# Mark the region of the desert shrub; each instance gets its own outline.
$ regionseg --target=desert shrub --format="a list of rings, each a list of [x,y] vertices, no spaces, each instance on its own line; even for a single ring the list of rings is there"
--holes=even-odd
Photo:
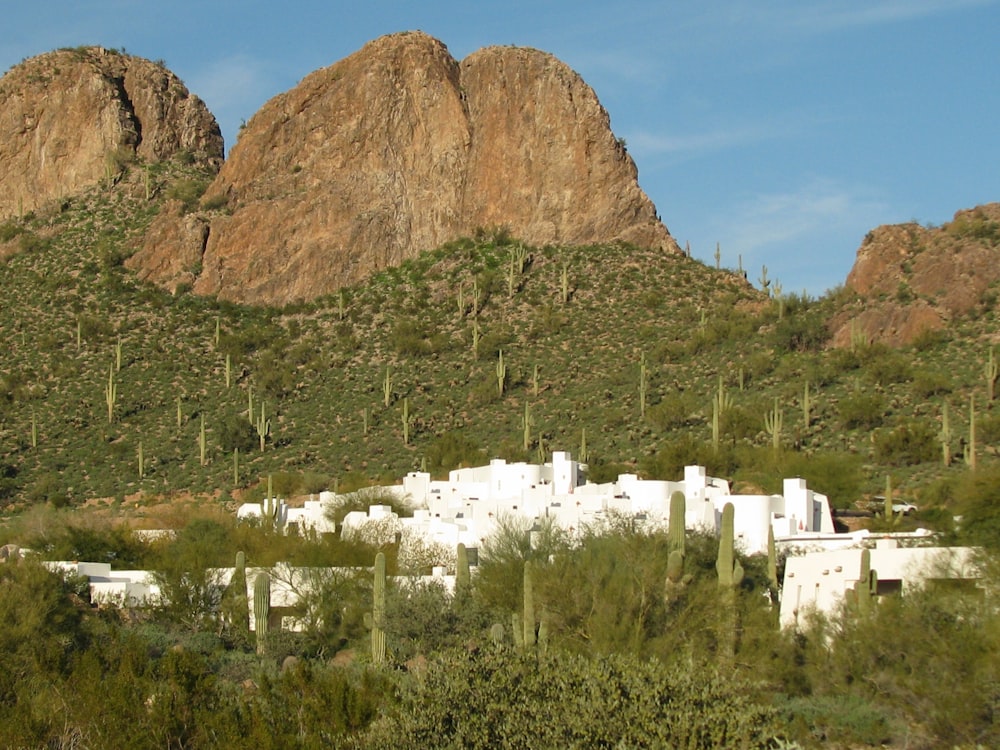
[[[720,431],[727,439],[735,441],[751,439],[761,431],[764,422],[763,417],[760,413],[740,406],[733,406],[726,410],[720,419]]]
[[[888,712],[866,699],[853,695],[834,696],[820,695],[789,698],[779,698],[776,704],[784,724],[791,736],[836,747],[880,746],[892,737],[893,729]]]
[[[937,441],[937,431],[927,422],[910,422],[888,430],[880,430],[874,434],[875,457],[878,462],[895,465],[912,465],[935,460],[939,455],[939,447]]]
[[[182,211],[186,213],[191,211],[197,208],[199,200],[209,185],[208,179],[181,178],[172,183],[166,192],[168,198],[179,201],[182,205]]]
[[[798,314],[788,313],[775,324],[771,338],[775,349],[780,352],[794,352],[819,351],[829,339],[831,335],[825,321],[819,314],[804,312]]]
[[[977,436],[979,440],[986,444],[994,445],[1000,442],[1000,412],[993,412],[977,418],[976,427]]]
[[[881,424],[884,418],[884,399],[880,393],[867,393],[861,392],[850,395],[841,400],[838,406],[838,415],[844,428],[848,429],[865,428],[872,428]]]
[[[225,453],[229,454],[238,449],[240,453],[245,455],[259,447],[259,439],[245,412],[230,412],[216,430],[220,447]]]
[[[24,231],[23,226],[19,223],[11,220],[0,223],[0,242],[8,242],[13,239]]]
[[[561,748],[566,747],[685,747],[690,749],[725,747],[766,748],[778,730],[775,711],[753,701],[748,685],[728,674],[725,678],[711,670],[668,671],[660,664],[618,656],[590,659],[555,653],[526,657],[486,649],[450,652],[430,664],[422,679],[404,682],[400,703],[384,723],[375,726],[370,740],[373,746],[494,748],[499,747]]]
[[[463,431],[455,430],[444,433],[436,438],[428,447],[426,456],[429,470],[433,473],[438,472],[445,472],[458,467],[479,465],[485,458],[485,453],[479,444],[473,439],[467,436]]]
[[[33,503],[44,502],[50,502],[55,508],[64,507],[69,504],[69,495],[61,478],[55,472],[47,472],[40,475],[29,488],[26,494],[27,499]]]
[[[683,476],[684,468],[689,465],[703,465],[715,476],[728,476],[734,473],[738,466],[737,455],[732,446],[727,442],[722,442],[716,451],[709,442],[703,442],[688,434],[684,434],[679,437],[667,440],[657,452],[642,459],[639,465],[643,474],[646,478],[676,481]]]
[[[666,395],[657,403],[647,409],[647,418],[658,430],[667,431],[686,426],[690,424],[697,409],[695,398],[685,392],[674,392]]]
[[[954,499],[956,509],[961,515],[959,530],[960,537],[967,543],[981,546],[995,550],[1000,550],[1000,467],[990,466],[964,476],[955,488]]]
[[[990,220],[979,209],[961,215],[944,227],[945,231],[955,237],[977,239],[995,246],[1000,240],[1000,222]]]
[[[228,201],[227,196],[223,193],[219,193],[214,195],[204,197],[200,203],[201,210],[208,211],[218,210],[226,207]]]
[[[403,319],[398,322],[394,328],[391,340],[393,346],[398,353],[404,356],[422,356],[430,353],[431,348],[427,333],[423,326],[413,319]]]
[[[809,487],[828,496],[832,507],[841,508],[849,507],[860,497],[864,484],[861,458],[856,455],[841,452],[825,451],[810,455],[795,453],[786,453],[779,473],[781,477],[800,477],[806,480]]]
[[[946,374],[936,371],[932,371],[921,369],[914,374],[912,384],[913,394],[920,399],[927,399],[933,396],[941,395],[951,393],[953,389],[952,380]]]
[[[894,351],[873,346],[869,348],[869,357],[864,367],[866,377],[875,384],[884,386],[890,384],[904,382],[912,378],[910,362],[905,356]]]

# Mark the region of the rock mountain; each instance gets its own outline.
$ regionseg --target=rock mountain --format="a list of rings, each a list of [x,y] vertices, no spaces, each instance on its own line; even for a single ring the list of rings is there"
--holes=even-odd
[[[526,48],[492,47],[473,53],[459,64],[440,42],[418,31],[380,37],[338,63],[310,74],[295,88],[270,100],[249,121],[205,196],[210,205],[225,204],[225,210],[183,215],[179,204],[168,208],[153,223],[140,250],[128,262],[140,276],[170,287],[190,282],[195,292],[243,302],[275,304],[315,298],[480,228],[502,227],[528,244],[583,244],[622,241],[677,252],[677,246],[638,184],[636,165],[610,128],[608,115],[591,89],[575,72],[549,54]]]
[[[956,212],[952,222],[933,228],[926,228],[914,223],[882,226],[870,231],[857,253],[856,260],[845,285],[861,297],[862,309],[857,315],[846,310],[833,321],[835,344],[848,345],[853,331],[863,333],[869,340],[895,345],[908,344],[924,332],[942,329],[953,318],[996,303],[996,288],[1000,275],[1000,202]]]
[[[215,119],[200,99],[191,95],[178,78],[161,64],[100,47],[82,47],[55,51],[31,58],[10,69],[0,80],[0,220],[36,209],[52,200],[68,196],[102,180],[114,180],[126,162],[136,157],[151,161],[167,159],[182,151],[208,166],[217,168],[223,157],[223,139]]]

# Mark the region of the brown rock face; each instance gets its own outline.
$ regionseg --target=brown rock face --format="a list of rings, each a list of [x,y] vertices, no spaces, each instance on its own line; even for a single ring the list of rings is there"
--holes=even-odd
[[[1000,279],[1000,204],[994,203],[955,213],[953,221],[938,228],[927,229],[913,223],[880,227],[868,233],[845,284],[864,299],[865,308],[853,325],[865,333],[870,340],[896,345],[910,343],[924,331],[941,329],[953,317],[968,313],[983,303],[990,287]],[[846,318],[836,322],[835,343],[849,343],[852,322]]]
[[[190,94],[177,77],[160,65],[135,57],[95,47],[56,51],[32,58],[12,68],[0,80],[0,218],[36,208],[55,198],[69,195],[116,173],[122,161],[135,156],[152,161],[166,159],[185,149],[199,161],[218,167],[223,158],[223,142],[218,125],[202,101]]]
[[[230,214],[212,216],[195,291],[244,302],[277,304],[317,297],[482,227],[501,226],[529,244],[582,244],[621,240],[672,251],[678,248],[638,186],[635,164],[610,132],[608,117],[591,89],[569,68],[544,52],[514,48],[489,48],[457,63],[443,44],[420,32],[384,36],[334,65],[309,75],[296,88],[269,101],[248,123],[206,196],[226,196]],[[192,245],[168,239],[182,236],[176,215],[163,215],[130,265],[143,276],[172,288],[184,280],[169,259]]]

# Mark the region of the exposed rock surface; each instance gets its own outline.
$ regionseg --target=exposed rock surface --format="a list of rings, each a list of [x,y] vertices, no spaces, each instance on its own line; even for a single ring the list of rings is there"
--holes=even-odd
[[[137,156],[148,161],[165,160],[183,149],[204,164],[219,166],[223,156],[223,143],[220,129],[203,102],[190,94],[178,78],[160,64],[103,48],[86,47],[56,51],[31,58],[10,69],[0,80],[0,219],[35,209],[53,199],[67,196],[117,175],[123,163]]]
[[[676,252],[676,245],[638,184],[636,166],[610,129],[609,118],[592,91],[576,73],[550,55],[534,50],[510,47],[481,49],[459,64],[440,42],[418,31],[379,38],[338,63],[307,76],[297,87],[270,100],[248,123],[205,197],[226,196],[228,212],[212,214],[201,263],[192,263],[190,218],[168,211],[158,218],[142,249],[128,262],[141,276],[171,287],[191,279],[180,269],[199,268],[194,291],[246,302],[277,304],[316,297],[480,228],[502,227],[529,244],[585,244],[620,240]]]
[[[1000,202],[956,212],[953,221],[938,228],[926,228],[914,223],[878,227],[868,234],[858,251],[856,260],[845,285],[863,299],[863,309],[857,314],[844,314],[834,321],[834,343],[842,345],[849,343],[852,333],[863,333],[869,340],[895,345],[910,343],[923,332],[941,329],[953,318],[994,303],[990,298],[1000,278]]]

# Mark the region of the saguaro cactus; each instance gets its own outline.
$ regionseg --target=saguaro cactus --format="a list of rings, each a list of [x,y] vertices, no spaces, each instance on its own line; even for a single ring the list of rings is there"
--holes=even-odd
[[[987,403],[990,404],[995,400],[995,388],[1000,370],[1000,366],[996,360],[993,347],[990,347],[988,358],[984,368],[984,373],[987,386]]]
[[[640,416],[644,418],[645,416],[648,391],[648,375],[645,355],[643,351],[640,356],[639,379]]]
[[[777,570],[777,557],[773,527],[769,526],[768,531],[767,552],[768,556],[767,563],[767,569],[769,593],[769,597],[773,606],[777,607],[779,603],[779,596]]]
[[[249,603],[247,595],[246,574],[246,560],[244,551],[237,551],[235,558],[234,572],[229,585],[230,619],[231,625],[235,631],[247,637],[249,629]]]
[[[686,531],[685,524],[686,502],[685,495],[678,491],[671,495],[670,502],[668,536],[668,554],[666,584],[666,596],[668,603],[676,599],[682,588],[692,581],[692,576],[684,574],[684,564],[686,553]]]
[[[257,654],[264,654],[266,650],[267,639],[269,627],[270,601],[270,578],[267,572],[262,571],[257,574],[254,583],[254,613]]]
[[[408,398],[404,397],[402,405],[401,420],[404,446],[409,444],[409,434],[411,419],[408,402]]]
[[[374,572],[373,605],[371,616],[371,637],[372,659],[375,664],[384,664],[386,656],[385,611],[386,591],[386,563],[384,554],[380,551],[375,558]]]
[[[523,584],[523,614],[522,618],[523,632],[523,643],[526,650],[534,648],[536,644],[536,631],[535,608],[533,589],[533,578],[530,560],[524,563]]]
[[[722,590],[722,600],[723,612],[719,622],[719,642],[723,657],[730,660],[735,654],[738,629],[739,625],[737,608],[736,591],[744,578],[744,569],[736,557],[734,548],[735,536],[734,525],[735,509],[732,503],[726,503],[723,510],[719,548],[716,565],[719,583]]]
[[[859,578],[854,590],[858,613],[865,616],[871,612],[877,595],[878,585],[878,577],[876,571],[871,570],[870,559],[870,552],[867,548],[862,550]]]
[[[942,449],[942,460],[945,467],[950,466],[952,456],[951,447],[952,433],[950,425],[948,406],[947,402],[944,402],[942,410],[942,416],[941,429],[939,435],[939,439]]]
[[[969,438],[964,450],[965,460],[970,469],[975,470],[976,466],[976,440],[975,417],[975,399],[974,395],[970,395],[969,418]]]
[[[525,401],[524,412],[522,419],[523,441],[523,447],[524,451],[528,451],[530,447],[532,429],[535,425],[535,421],[530,411],[530,405]]]
[[[207,455],[206,457],[207,448],[205,424],[205,418],[204,413],[200,413],[200,419],[199,436],[198,441],[199,445],[200,463],[204,467],[207,462]]]
[[[261,401],[260,414],[254,425],[255,430],[259,438],[259,446],[262,453],[265,449],[265,445],[266,439],[270,432],[271,428],[271,420],[266,418],[265,409],[265,402]]]
[[[732,503],[726,503],[722,514],[720,540],[716,566],[720,586],[732,589],[740,585],[744,576],[744,570],[735,555],[735,532],[734,528],[735,514],[735,509]]]
[[[504,360],[503,351],[499,349],[496,367],[496,373],[498,388],[498,393],[501,398],[503,396],[507,373],[507,367]]]
[[[809,430],[811,423],[811,409],[810,386],[809,382],[805,381],[804,387],[802,404],[803,416],[803,425],[805,430]]]
[[[765,415],[764,425],[766,433],[771,436],[773,452],[779,453],[781,445],[781,435],[783,423],[783,412],[779,409],[778,398],[774,398],[774,408],[769,413]]]
[[[109,369],[109,374],[108,381],[105,388],[105,395],[108,418],[108,423],[111,424],[114,418],[114,409],[117,398],[117,383],[115,377],[115,370],[113,364]]]
[[[461,604],[468,600],[471,593],[471,573],[467,547],[462,543],[458,543],[456,550],[456,569],[455,592],[455,600],[456,604]]]
[[[383,398],[384,406],[388,407],[390,404],[392,396],[392,379],[391,368],[387,366],[385,372],[383,380]]]

